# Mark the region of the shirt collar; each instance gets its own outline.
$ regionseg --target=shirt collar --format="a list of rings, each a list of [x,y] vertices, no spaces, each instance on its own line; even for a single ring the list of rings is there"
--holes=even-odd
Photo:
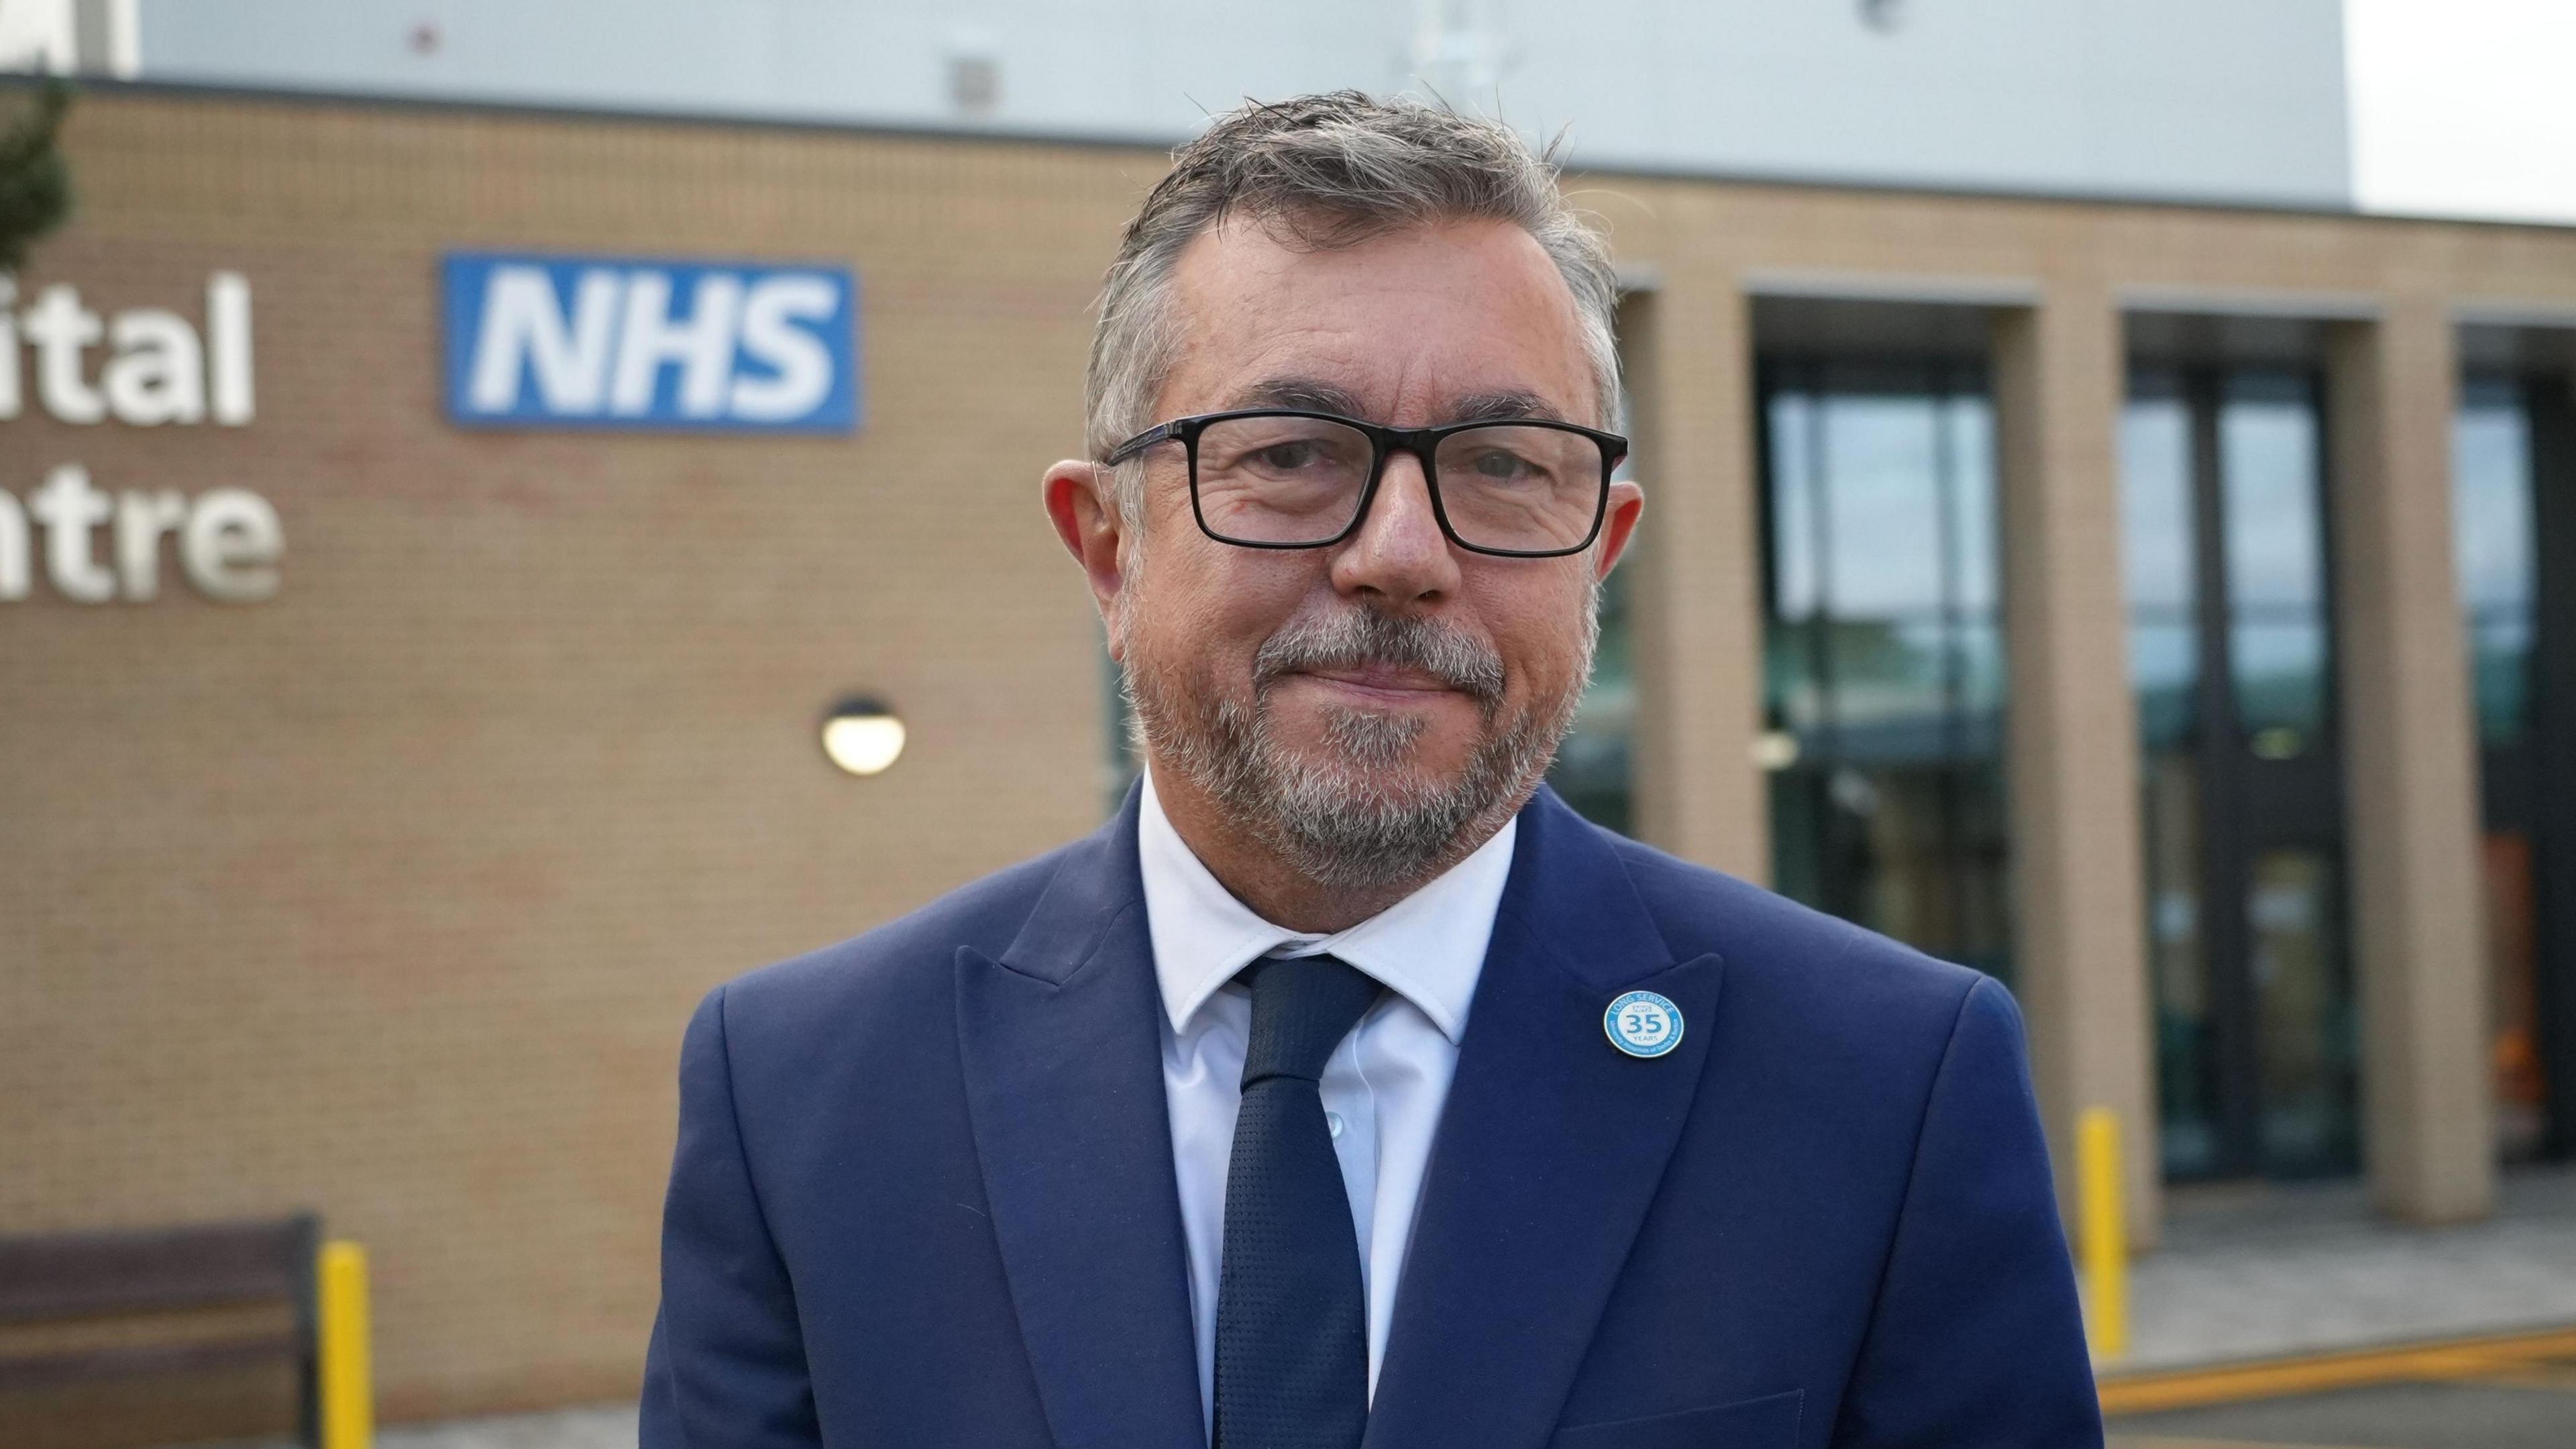
[[[1138,831],[1140,868],[1160,992],[1173,1029],[1182,1032],[1199,1009],[1248,964],[1266,954],[1297,955],[1330,953],[1406,997],[1450,1039],[1460,1043],[1513,856],[1516,817],[1445,873],[1381,913],[1340,932],[1324,936],[1295,932],[1266,921],[1226,890],[1182,839],[1160,806],[1149,769],[1143,782]]]

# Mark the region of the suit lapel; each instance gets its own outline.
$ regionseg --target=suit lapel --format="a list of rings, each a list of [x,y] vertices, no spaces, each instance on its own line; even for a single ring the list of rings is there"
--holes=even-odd
[[[998,962],[963,948],[958,959],[958,1025],[970,1115],[1007,1279],[1052,1433],[1065,1449],[1194,1449],[1204,1441],[1186,1262],[1161,1068],[1158,997],[1136,858],[1137,797],[1133,792],[1115,821],[1067,855],[1018,938]]]
[[[1473,1444],[1491,1449],[1541,1445],[1549,1435],[1688,1113],[1713,1029],[1721,972],[1716,956],[1675,964],[1610,845],[1545,790],[1520,816],[1521,835],[1431,1160],[1365,1442],[1369,1449],[1432,1443]],[[1652,989],[1674,1000],[1686,1022],[1682,1042],[1663,1058],[1633,1059],[1612,1047],[1602,1021],[1610,1000],[1627,989]]]

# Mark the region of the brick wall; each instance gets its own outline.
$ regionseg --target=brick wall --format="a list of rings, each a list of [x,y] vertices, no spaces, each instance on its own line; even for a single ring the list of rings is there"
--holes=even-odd
[[[738,971],[848,935],[1098,822],[1104,703],[1088,597],[1036,506],[1040,469],[1077,447],[1087,305],[1123,218],[1160,168],[1154,154],[140,95],[91,97],[66,137],[81,197],[77,223],[39,247],[20,291],[68,280],[91,308],[197,308],[210,270],[240,271],[254,290],[259,414],[248,428],[64,426],[34,406],[0,426],[0,487],[24,499],[57,463],[82,462],[100,489],[249,487],[277,505],[288,539],[280,594],[253,606],[209,603],[165,572],[156,602],[76,606],[44,582],[0,620],[0,1233],[317,1211],[373,1250],[382,1412],[397,1418],[630,1394],[655,1303],[658,1200],[672,1134],[677,1036],[698,995]],[[436,259],[457,246],[844,261],[860,274],[868,423],[854,438],[463,433],[442,419]],[[843,777],[818,750],[819,712],[853,686],[894,701],[913,731],[906,757],[876,779]]]

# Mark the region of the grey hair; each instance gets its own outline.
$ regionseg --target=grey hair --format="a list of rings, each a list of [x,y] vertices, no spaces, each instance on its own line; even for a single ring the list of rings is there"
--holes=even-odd
[[[1413,226],[1468,219],[1507,221],[1527,230],[1554,262],[1573,295],[1596,386],[1600,425],[1615,426],[1620,413],[1620,380],[1614,328],[1618,289],[1607,244],[1565,201],[1559,191],[1555,144],[1539,152],[1503,123],[1402,97],[1383,100],[1348,89],[1241,107],[1216,118],[1204,133],[1175,152],[1174,163],[1128,226],[1105,282],[1086,377],[1087,449],[1096,462],[1157,421],[1151,414],[1173,363],[1179,328],[1170,300],[1172,275],[1180,255],[1196,237],[1233,214],[1258,219],[1299,245],[1323,250],[1349,246]],[[1141,517],[1142,467],[1133,463],[1119,468],[1116,494],[1131,526]]]

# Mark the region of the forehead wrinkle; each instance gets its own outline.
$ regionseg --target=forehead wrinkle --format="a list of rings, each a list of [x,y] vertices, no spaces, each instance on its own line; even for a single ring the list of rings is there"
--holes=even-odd
[[[1326,412],[1381,424],[1421,427],[1522,418],[1616,426],[1616,416],[1592,417],[1601,405],[1579,307],[1561,273],[1534,239],[1505,223],[1458,223],[1403,227],[1348,247],[1296,248],[1238,213],[1193,237],[1173,268],[1177,336],[1152,416],[1270,407]],[[1390,313],[1455,289],[1409,290],[1360,307],[1354,297],[1393,285],[1372,263],[1380,248],[1416,250],[1446,242],[1473,252],[1488,269],[1515,261],[1489,245],[1488,229],[1499,231],[1506,249],[1536,263],[1493,281],[1531,325],[1499,340],[1477,336],[1437,357],[1382,334]],[[1500,301],[1487,286],[1476,294],[1473,320],[1449,318],[1406,334],[1416,342],[1493,319]],[[1283,291],[1293,304],[1275,329],[1225,326],[1230,319],[1276,316]],[[1464,391],[1443,395],[1426,383],[1442,374]],[[1178,397],[1169,388],[1186,372],[1200,372]],[[1489,371],[1500,353],[1526,364]],[[1557,379],[1560,354],[1576,376]],[[1225,373],[1259,380],[1227,386]]]

